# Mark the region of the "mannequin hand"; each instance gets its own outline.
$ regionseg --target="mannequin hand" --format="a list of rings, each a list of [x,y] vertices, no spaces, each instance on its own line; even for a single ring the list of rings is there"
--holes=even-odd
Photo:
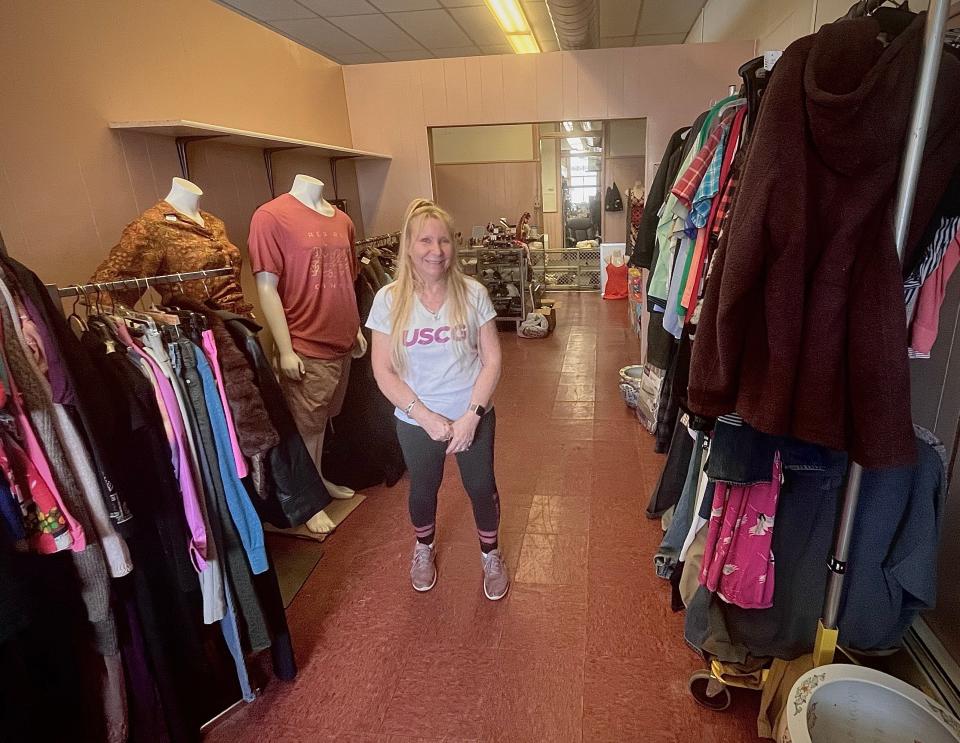
[[[472,411],[468,411],[466,414],[452,423],[452,435],[446,451],[447,454],[464,452],[470,447],[474,439],[475,433],[481,419]]]
[[[298,381],[302,378],[305,372],[305,368],[302,360],[296,353],[292,351],[288,353],[281,353],[279,358],[281,372],[290,379]]]
[[[356,341],[351,353],[352,358],[357,359],[361,358],[366,354],[368,346],[367,341],[363,334],[362,330],[358,330]]]
[[[416,405],[411,417],[422,427],[432,440],[439,442],[445,442],[451,439],[452,433],[451,422],[446,418],[426,408],[421,404]]]

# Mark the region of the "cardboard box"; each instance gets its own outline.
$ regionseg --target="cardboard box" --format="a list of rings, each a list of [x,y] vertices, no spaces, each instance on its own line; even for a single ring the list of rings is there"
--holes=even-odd
[[[545,306],[536,310],[537,313],[543,316],[547,319],[550,333],[554,331],[556,327],[556,312],[554,307],[550,306]]]

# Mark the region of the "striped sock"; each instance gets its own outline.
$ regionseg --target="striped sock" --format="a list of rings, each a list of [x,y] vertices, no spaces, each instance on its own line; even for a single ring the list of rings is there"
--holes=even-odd
[[[498,530],[490,531],[477,530],[480,542],[481,551],[485,554],[492,552],[498,548]]]
[[[435,524],[431,524],[424,527],[414,527],[416,536],[418,542],[424,544],[429,545],[434,542],[435,534]]]

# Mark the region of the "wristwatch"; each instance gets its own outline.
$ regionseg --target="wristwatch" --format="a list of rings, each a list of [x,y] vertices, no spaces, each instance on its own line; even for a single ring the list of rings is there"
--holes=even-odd
[[[474,412],[477,416],[482,417],[486,411],[484,407],[478,404],[470,407],[469,409]]]

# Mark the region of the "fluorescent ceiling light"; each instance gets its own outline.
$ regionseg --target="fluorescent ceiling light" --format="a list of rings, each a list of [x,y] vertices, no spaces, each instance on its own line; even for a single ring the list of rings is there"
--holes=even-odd
[[[532,34],[508,34],[507,38],[514,51],[518,54],[540,53],[540,50],[536,40]]]
[[[517,0],[485,0],[488,6],[506,34],[527,34],[531,32],[525,16]]]
[[[538,53],[540,49],[522,8],[518,0],[485,0],[487,4],[507,38],[516,53]]]

